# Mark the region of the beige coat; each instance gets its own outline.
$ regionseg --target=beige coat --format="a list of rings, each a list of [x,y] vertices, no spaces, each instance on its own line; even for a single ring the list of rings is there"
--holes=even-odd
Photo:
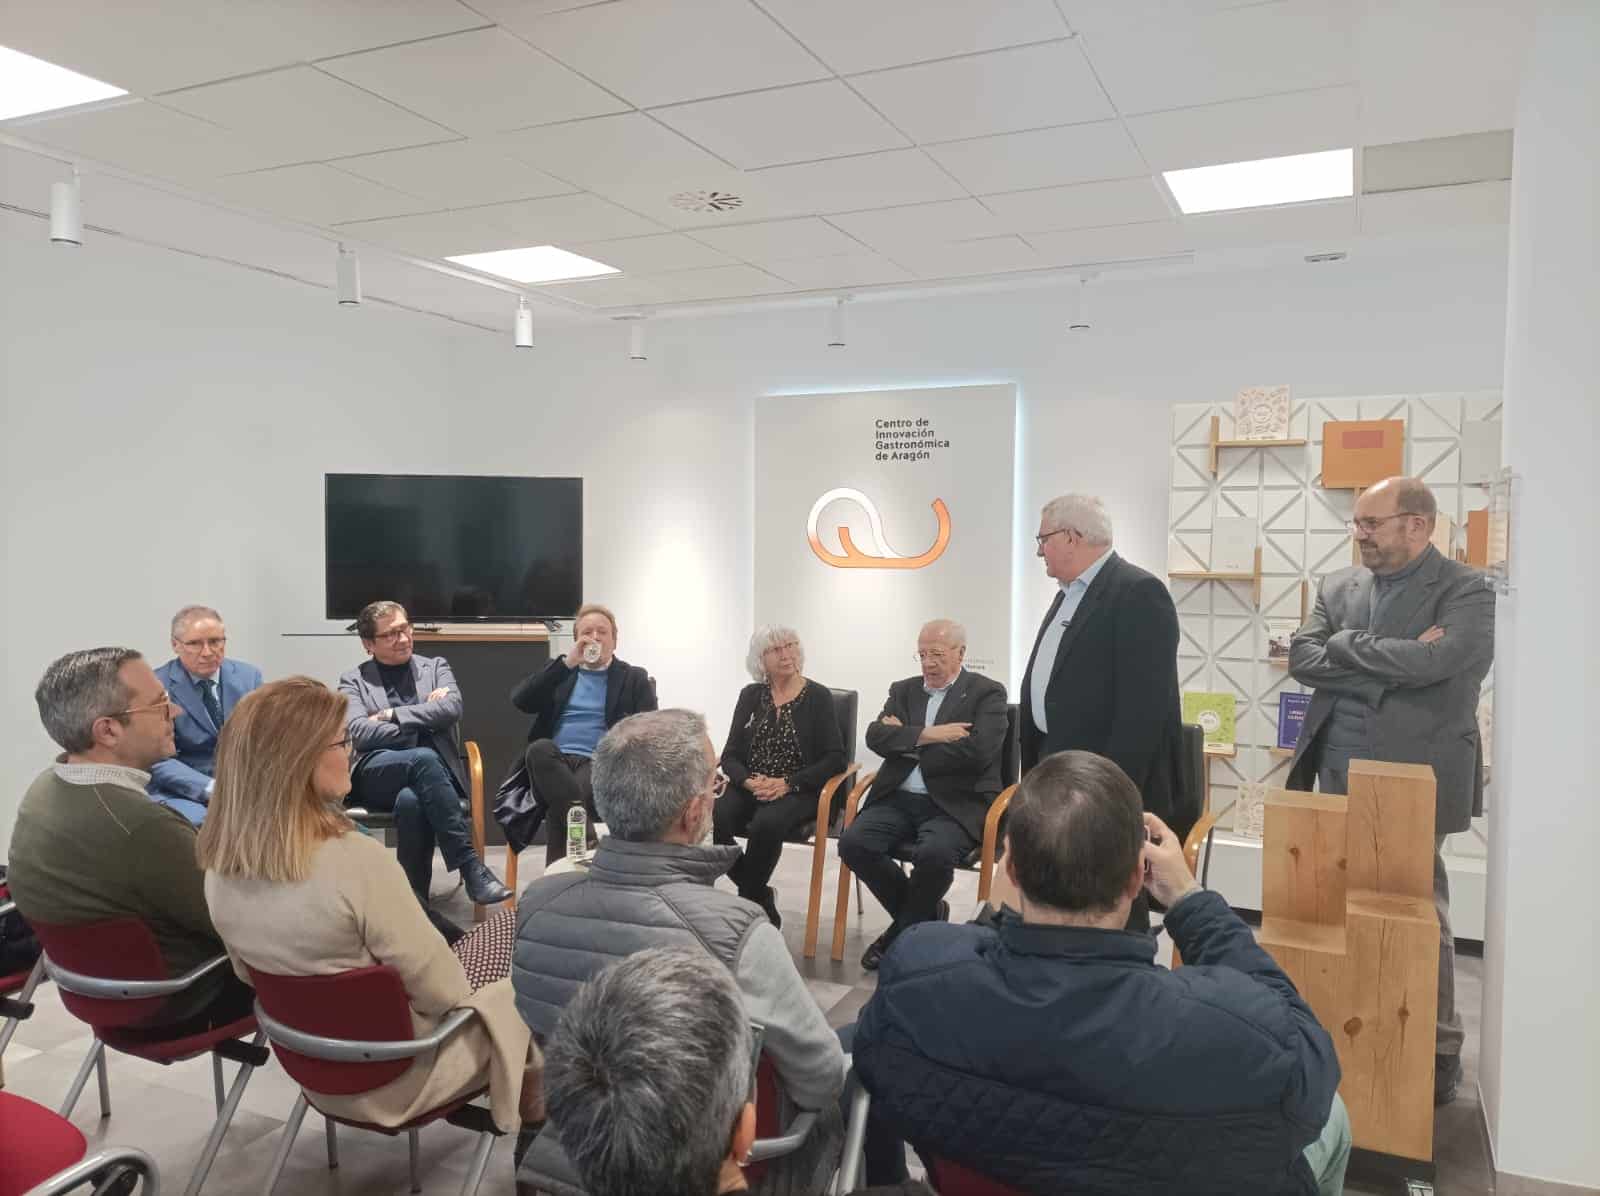
[[[336,1116],[388,1126],[398,1125],[488,1083],[494,1120],[503,1132],[514,1132],[519,1124],[518,1100],[532,1036],[516,1009],[509,977],[472,992],[462,965],[418,904],[396,859],[378,841],[353,830],[317,848],[308,880],[291,884],[225,878],[207,870],[204,883],[211,916],[239,975],[248,983],[247,963],[261,971],[285,975],[322,975],[382,964],[397,970],[409,996],[416,1033],[429,1034],[454,1007],[472,1008],[480,1014],[436,1051],[419,1057],[407,1072],[374,1092],[351,1096],[307,1094],[314,1106]]]

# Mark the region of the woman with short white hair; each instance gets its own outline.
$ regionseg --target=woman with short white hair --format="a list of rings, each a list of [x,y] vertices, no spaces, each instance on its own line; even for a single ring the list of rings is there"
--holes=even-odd
[[[741,896],[761,906],[774,926],[782,925],[770,879],[788,835],[814,816],[821,787],[845,766],[844,749],[830,690],[803,675],[804,653],[797,631],[785,626],[767,624],[752,634],[746,664],[755,682],[741,690],[720,764],[730,783],[714,808],[714,838],[717,843],[734,845],[736,835],[747,835],[745,851],[729,873]]]

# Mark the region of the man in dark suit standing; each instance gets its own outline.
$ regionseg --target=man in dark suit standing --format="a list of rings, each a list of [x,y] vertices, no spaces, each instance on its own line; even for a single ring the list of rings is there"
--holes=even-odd
[[[171,622],[171,639],[175,657],[154,671],[178,709],[174,724],[176,755],[151,765],[150,798],[177,811],[196,826],[203,821],[213,787],[214,760],[217,741],[224,719],[244,696],[262,685],[262,673],[256,666],[226,657],[227,632],[219,612],[204,605],[188,605],[179,610]]]
[[[450,870],[460,872],[470,901],[482,905],[499,904],[513,895],[475,853],[461,801],[469,792],[465,769],[453,733],[463,711],[463,699],[447,660],[414,655],[411,623],[404,608],[393,601],[370,602],[358,615],[357,631],[372,659],[340,676],[338,687],[349,703],[347,733],[352,755],[352,786],[346,804],[394,813],[399,837],[398,858],[425,909],[436,842]]]
[[[967,635],[959,623],[941,618],[924,625],[917,641],[920,675],[893,683],[880,717],[866,730],[867,747],[885,758],[859,812],[839,840],[840,860],[857,874],[894,919],[889,929],[869,946],[861,960],[863,968],[875,970],[886,950],[905,927],[948,914],[943,898],[953,880],[954,869],[980,843],[989,806],[1001,789],[1001,757],[1007,730],[1006,692],[1001,683],[963,669]],[[914,842],[911,873],[908,879],[888,852],[904,842]]]
[[[1021,686],[1021,759],[1023,774],[1047,755],[1066,750],[1090,751],[1114,761],[1138,787],[1145,810],[1161,818],[1182,840],[1196,819],[1195,795],[1183,793],[1181,762],[1181,713],[1176,662],[1179,630],[1175,606],[1165,582],[1122,559],[1112,548],[1112,523],[1099,498],[1065,494],[1044,505],[1036,550],[1060,588],[1040,628]],[[1135,902],[1132,926],[1148,925],[1144,897]]]

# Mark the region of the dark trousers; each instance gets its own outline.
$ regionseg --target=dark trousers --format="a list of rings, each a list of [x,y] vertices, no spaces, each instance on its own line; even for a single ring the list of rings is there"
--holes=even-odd
[[[746,849],[728,874],[742,896],[758,903],[764,902],[770,879],[781,857],[783,843],[792,832],[816,815],[818,792],[802,790],[764,803],[742,786],[731,784],[714,805],[714,843],[734,845],[736,835],[747,835]]]
[[[594,804],[591,777],[591,758],[583,756],[563,754],[552,739],[542,739],[531,742],[525,752],[525,760],[533,791],[545,808],[546,848],[546,867],[565,856],[566,848],[566,822],[568,810],[579,803],[586,809],[588,820],[588,842],[595,842],[593,827],[598,818]]]
[[[954,868],[965,860],[977,843],[962,825],[941,810],[929,796],[898,790],[870,801],[846,829],[839,842],[839,858],[857,874],[894,919],[891,935],[916,922],[933,920],[937,914],[938,904],[952,884]],[[912,841],[912,869],[909,879],[888,853],[897,846]]]
[[[393,814],[398,834],[398,859],[412,887],[426,905],[435,845],[442,852],[447,868],[454,871],[475,858],[467,821],[462,811],[460,795],[446,766],[431,748],[378,751],[362,757],[352,776],[352,789],[346,803]]]

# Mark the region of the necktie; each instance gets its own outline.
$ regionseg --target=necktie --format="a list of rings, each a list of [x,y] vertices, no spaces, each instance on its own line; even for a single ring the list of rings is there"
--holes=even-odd
[[[216,728],[220,730],[223,724],[223,714],[217,691],[217,682],[213,679],[206,679],[200,683],[204,705]]]

